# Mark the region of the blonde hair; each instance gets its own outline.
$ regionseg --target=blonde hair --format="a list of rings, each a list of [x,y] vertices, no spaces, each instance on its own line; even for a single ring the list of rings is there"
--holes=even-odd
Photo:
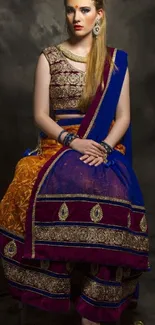
[[[104,15],[104,17],[100,19],[100,32],[98,36],[97,37],[93,36],[93,40],[91,49],[88,56],[86,70],[86,76],[84,90],[78,105],[82,112],[86,112],[86,111],[94,96],[99,85],[101,84],[103,89],[104,85],[103,76],[103,73],[104,67],[107,54],[106,37],[106,15]],[[105,0],[93,0],[95,6],[97,11],[101,9],[105,10],[104,1]],[[68,27],[68,32],[70,36],[70,33],[69,29]],[[65,6],[66,4],[66,0],[64,0]]]

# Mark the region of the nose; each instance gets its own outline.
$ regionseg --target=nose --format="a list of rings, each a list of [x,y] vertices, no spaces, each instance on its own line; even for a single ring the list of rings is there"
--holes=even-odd
[[[81,21],[80,20],[80,14],[77,9],[76,11],[75,9],[74,18],[74,23]]]

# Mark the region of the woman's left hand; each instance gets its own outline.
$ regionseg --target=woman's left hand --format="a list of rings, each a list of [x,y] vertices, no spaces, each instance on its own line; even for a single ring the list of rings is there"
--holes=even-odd
[[[89,164],[89,166],[96,166],[96,167],[103,163],[105,161],[106,157],[102,156],[104,157],[96,157],[88,155],[84,155],[79,159],[82,161],[86,164]]]

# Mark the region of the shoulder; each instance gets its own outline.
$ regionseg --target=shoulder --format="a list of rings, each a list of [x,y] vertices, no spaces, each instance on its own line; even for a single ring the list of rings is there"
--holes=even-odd
[[[45,54],[44,55],[51,66],[59,57],[59,51],[56,46],[57,45],[52,45],[50,46],[49,46],[45,48],[41,51],[41,54]]]
[[[56,51],[56,46],[52,45],[50,46],[49,46],[43,49],[42,52],[47,55],[48,55]]]
[[[118,71],[123,69],[123,70],[127,68],[128,66],[128,56],[127,52],[121,49],[109,47],[108,50],[111,54],[110,55],[112,59],[112,60],[118,69]]]
[[[123,57],[127,57],[128,55],[128,53],[122,49],[111,47],[107,47],[108,52],[113,55],[113,54],[118,55]]]

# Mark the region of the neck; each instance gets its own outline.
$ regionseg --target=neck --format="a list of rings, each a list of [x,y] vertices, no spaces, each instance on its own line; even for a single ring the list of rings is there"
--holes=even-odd
[[[74,37],[74,36],[69,38],[68,41],[69,45],[73,48],[71,49],[76,49],[77,53],[78,54],[83,56],[87,55],[90,51],[92,46],[93,39],[92,34],[89,34],[84,37],[80,38]]]

